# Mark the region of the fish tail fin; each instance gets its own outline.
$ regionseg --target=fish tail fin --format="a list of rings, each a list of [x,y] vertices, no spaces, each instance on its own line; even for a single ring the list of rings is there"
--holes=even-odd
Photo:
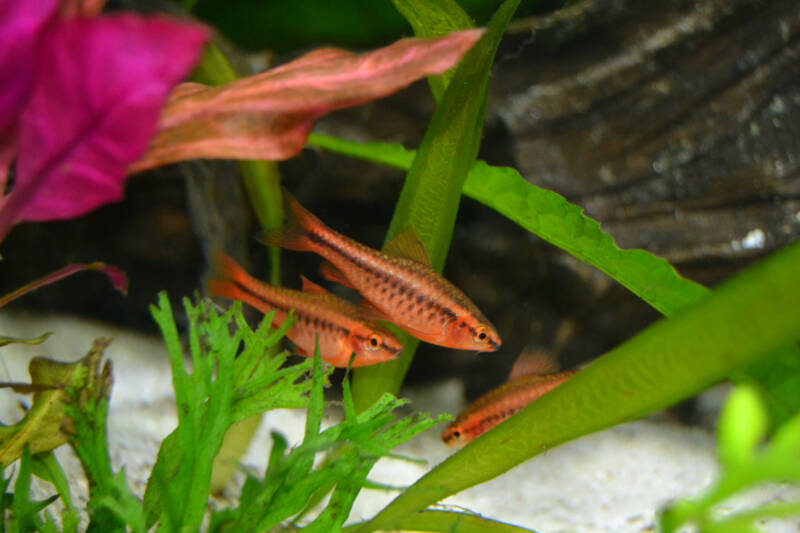
[[[309,235],[314,228],[325,228],[324,223],[308,211],[284,189],[284,194],[286,202],[288,219],[286,224],[280,228],[263,233],[257,238],[265,245],[301,251],[312,251],[312,245]]]
[[[219,272],[219,277],[208,281],[206,285],[209,292],[213,295],[233,300],[240,300],[255,308],[265,312],[271,307],[259,296],[259,289],[263,284],[250,276],[228,255],[220,251],[215,251],[212,256],[212,261],[215,268]]]

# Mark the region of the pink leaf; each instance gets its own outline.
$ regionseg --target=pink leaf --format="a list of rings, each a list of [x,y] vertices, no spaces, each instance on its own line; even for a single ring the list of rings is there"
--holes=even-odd
[[[158,133],[151,143],[147,153],[131,167],[130,172],[135,172],[173,162],[194,158],[283,159],[293,156],[301,150],[316,118],[332,110],[357,105],[391,94],[423,76],[441,73],[455,65],[461,57],[481,36],[483,30],[467,30],[436,39],[404,39],[384,48],[360,56],[334,48],[317,50],[281,67],[218,87],[208,87],[198,84],[182,84],[171,95],[161,116]]]
[[[57,0],[22,1],[12,0],[0,2],[0,81],[0,136],[14,123],[28,98],[33,81],[36,65],[36,58],[40,37],[58,6]]]
[[[0,298],[0,308],[12,301],[32,291],[44,286],[51,284],[78,272],[86,270],[98,270],[103,272],[108,276],[114,287],[114,288],[127,295],[128,281],[125,273],[116,267],[100,262],[95,262],[88,264],[72,264],[31,282]]]
[[[126,168],[143,153],[156,128],[159,111],[168,93],[196,61],[200,47],[207,37],[207,31],[199,26],[159,17],[142,17],[127,14],[92,18],[81,18],[60,22],[47,32],[40,47],[33,93],[20,121],[16,183],[0,213],[0,239],[12,224],[22,220],[43,221],[77,216],[108,202],[121,199]]]

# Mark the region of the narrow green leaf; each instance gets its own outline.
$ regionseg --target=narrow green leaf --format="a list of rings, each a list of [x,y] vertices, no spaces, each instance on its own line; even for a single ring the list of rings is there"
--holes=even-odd
[[[251,160],[243,160],[238,162],[244,185],[255,214],[264,232],[281,227],[283,216],[283,204],[277,163],[273,161]],[[219,48],[212,42],[207,45],[203,52],[202,60],[193,73],[193,80],[210,85],[219,85],[232,82],[240,78],[238,74]],[[280,248],[270,247],[270,284],[280,285]]]
[[[411,25],[416,36],[422,38],[433,38],[442,36],[452,32],[474,27],[472,19],[458,4],[455,0],[438,0],[434,3],[427,0],[392,0],[395,7]],[[428,81],[433,95],[437,102],[440,101],[455,72],[455,67],[440,75],[429,76]]]
[[[0,347],[15,343],[22,343],[32,345],[36,345],[40,344],[46,340],[52,333],[51,332],[47,332],[38,337],[28,338],[20,338],[4,336],[0,335]]]
[[[507,25],[519,4],[519,0],[506,0],[491,19],[486,32],[461,60],[454,76],[439,104],[409,170],[387,234],[385,244],[409,226],[413,227],[427,250],[436,271],[442,271],[451,239],[464,182],[477,155],[483,126],[485,105],[489,74],[497,48]],[[417,344],[409,341],[410,336],[402,334],[401,339],[406,347],[397,360],[356,370],[353,385],[353,392],[356,408],[360,410],[373,403],[384,391],[397,392],[411,362]]]
[[[55,457],[52,451],[39,454],[33,456],[32,469],[33,473],[39,478],[49,482],[55,487],[66,509],[64,514],[62,514],[62,520],[66,513],[75,514],[74,518],[77,519],[77,514],[73,504],[68,480],[62,468]]]
[[[474,441],[439,465],[397,498],[360,530],[364,532],[393,527],[406,517],[445,497],[497,476],[525,460],[564,442],[601,429],[654,412],[701,390],[741,366],[774,354],[775,350],[797,340],[800,326],[800,242],[779,251],[722,285],[699,303],[657,323],[597,360],[574,377]]]
[[[491,166],[478,160],[472,167],[464,184],[463,193],[502,214],[530,232],[570,253],[578,259],[599,269],[623,285],[656,309],[668,316],[680,309],[697,301],[707,294],[706,288],[679,275],[667,261],[644,250],[636,249],[624,250],[619,248],[610,236],[602,230],[597,222],[584,214],[582,209],[555,192],[540,188],[527,181],[513,168]],[[314,134],[309,137],[309,144],[347,155],[385,164],[402,169],[409,169],[416,153],[397,144],[369,143],[358,143],[324,135]]]

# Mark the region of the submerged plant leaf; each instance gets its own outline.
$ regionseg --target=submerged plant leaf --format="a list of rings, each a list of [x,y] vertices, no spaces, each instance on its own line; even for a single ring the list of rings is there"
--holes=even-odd
[[[238,531],[266,531],[305,510],[309,501],[320,491],[334,488],[327,506],[303,531],[325,533],[339,530],[349,514],[356,496],[366,486],[371,485],[366,476],[380,457],[389,455],[392,448],[449,417],[444,416],[434,420],[423,414],[412,415],[398,420],[392,411],[408,402],[386,394],[379,401],[360,414],[355,413],[346,379],[343,383],[345,414],[341,422],[320,432],[323,410],[323,385],[325,378],[317,348],[313,361],[313,382],[304,438],[300,445],[289,450],[286,440],[279,434],[273,432],[273,444],[264,478],[260,479],[250,476],[243,486],[239,508],[221,513],[216,513],[212,519],[213,530]],[[314,457],[320,452],[328,452],[332,457],[314,468]]]
[[[4,336],[0,335],[0,347],[5,346],[9,344],[20,343],[31,345],[37,345],[42,343],[53,333],[47,332],[38,337],[28,338],[21,338]]]
[[[393,5],[411,25],[416,36],[424,38],[438,37],[456,31],[474,27],[472,19],[458,4],[455,0],[438,0],[434,3],[427,0],[392,0]],[[428,80],[433,96],[439,102],[455,72],[454,68],[439,75],[429,76]]]
[[[101,369],[100,362],[105,348],[110,343],[110,339],[96,339],[92,348],[82,359],[73,363],[66,363],[43,358],[33,358],[29,365],[32,386],[52,387],[52,390],[35,391],[31,408],[20,422],[13,425],[0,427],[0,463],[5,467],[20,457],[24,446],[28,445],[33,454],[52,450],[67,442],[72,430],[72,424],[65,412],[65,405],[71,401],[67,392],[67,387],[77,387],[80,391],[77,408],[81,408],[82,404],[100,397],[107,397],[111,387],[110,364],[108,360]]]
[[[668,316],[699,301],[708,294],[708,289],[681,276],[666,260],[641,249],[620,249],[609,235],[605,233],[597,222],[584,214],[582,208],[569,202],[558,193],[540,188],[527,181],[514,169],[506,167],[493,167],[479,160],[472,167],[463,188],[464,194],[490,207],[539,237],[561,248],[582,261],[603,271],[656,309]],[[757,386],[769,406],[773,424],[779,424],[800,411],[800,350],[795,346],[787,346],[775,357],[738,369],[730,378]],[[309,138],[309,144],[343,154],[408,170],[416,153],[397,144],[359,143],[313,133]]]
[[[385,239],[384,246],[408,227],[412,227],[428,252],[433,268],[439,272],[443,269],[450,243],[464,183],[477,155],[483,126],[485,105],[490,71],[497,48],[507,25],[519,4],[519,0],[506,0],[493,16],[483,37],[463,58],[436,110],[409,170]],[[405,348],[398,359],[370,367],[356,369],[354,380],[354,396],[356,405],[360,410],[376,401],[385,392],[397,393],[419,343],[409,335],[405,334],[399,337]]]
[[[453,511],[440,509],[432,510],[428,509],[412,515],[404,519],[397,524],[397,530],[408,531],[452,533],[531,533],[532,530],[518,526],[486,518],[478,514],[461,511]],[[347,533],[357,531],[362,524],[355,524],[343,529]]]
[[[52,220],[77,216],[108,202],[120,200],[127,167],[142,154],[155,130],[159,111],[170,89],[185,75],[196,59],[199,48],[207,36],[206,30],[196,25],[158,17],[145,17],[123,14],[89,18],[76,18],[51,24],[43,34],[37,51],[31,96],[20,116],[16,181],[0,212],[0,239],[15,222]]]
[[[23,286],[15,290],[10,293],[0,297],[0,308],[14,300],[34,290],[53,283],[79,272],[86,270],[97,270],[106,274],[116,289],[124,294],[127,294],[128,280],[124,272],[114,266],[99,262],[95,262],[87,264],[72,264],[50,273]]]
[[[800,330],[800,242],[773,254],[716,289],[699,303],[658,322],[594,362],[574,377],[472,442],[428,473],[397,498],[359,531],[370,531],[393,526],[405,517],[459,491],[497,476],[527,459],[574,438],[657,411],[697,392],[742,366],[768,357],[781,347],[796,341]]]
[[[163,441],[145,491],[144,510],[148,529],[159,519],[163,527],[177,529],[182,526],[192,529],[199,526],[206,510],[213,460],[229,427],[234,423],[275,408],[303,407],[307,405],[311,381],[297,382],[310,368],[311,361],[305,361],[297,365],[281,368],[287,357],[286,351],[271,357],[269,349],[278,342],[293,323],[293,317],[288,318],[280,328],[272,329],[273,314],[267,314],[256,331],[251,330],[241,315],[241,305],[238,301],[224,314],[218,315],[210,304],[203,302],[194,305],[184,299],[184,305],[189,321],[189,347],[193,372],[187,370],[182,346],[166,293],[159,293],[159,307],[151,306],[151,311],[164,336],[171,364],[179,418],[179,426]],[[231,322],[236,323],[235,331],[230,331]]]
[[[728,398],[721,414],[718,426],[718,446],[721,471],[718,478],[704,494],[690,500],[677,501],[660,513],[660,531],[671,533],[690,522],[700,531],[711,531],[723,533],[736,533],[742,531],[756,531],[756,525],[765,519],[800,516],[800,501],[769,503],[756,508],[727,514],[721,517],[714,509],[736,493],[752,489],[760,484],[773,482],[790,483],[800,487],[800,413],[779,428],[773,440],[765,445],[759,445],[767,425],[765,407],[754,388],[747,386],[738,386]]]
[[[439,73],[451,67],[480,36],[482,30],[470,30],[451,34],[438,39],[404,39],[386,47],[361,55],[330,48],[313,51],[283,66],[220,86],[210,87],[195,83],[181,84],[171,95],[161,116],[158,132],[145,155],[129,169],[133,173],[165,164],[193,158],[285,159],[300,152],[315,120],[329,111],[356,105],[391,94],[423,76]]]

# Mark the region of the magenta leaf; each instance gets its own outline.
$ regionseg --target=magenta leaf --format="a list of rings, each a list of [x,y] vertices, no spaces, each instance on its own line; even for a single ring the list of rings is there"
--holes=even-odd
[[[173,86],[183,78],[198,58],[199,48],[207,38],[207,30],[200,26],[159,17],[145,17],[124,14],[92,18],[80,18],[54,23],[45,34],[37,56],[37,65],[32,94],[19,122],[17,170],[15,184],[0,212],[0,239],[13,224],[22,220],[41,221],[78,216],[105,203],[121,199],[126,168],[142,154],[155,130],[161,106]]]
[[[10,0],[0,2],[0,81],[0,135],[0,142],[3,142],[4,132],[12,127],[29,96],[35,73],[37,52],[41,35],[58,7],[58,0],[19,1]]]
[[[101,262],[95,262],[87,264],[72,264],[50,273],[23,286],[4,296],[0,297],[0,308],[14,300],[32,291],[44,286],[51,284],[76,273],[86,270],[99,270],[107,275],[115,288],[124,294],[127,294],[128,280],[124,272],[118,268]]]
[[[360,55],[336,49],[322,49],[311,52],[283,66],[221,86],[209,87],[194,83],[181,84],[170,96],[161,116],[158,132],[145,155],[130,168],[131,173],[174,162],[193,158],[284,159],[294,156],[302,149],[315,120],[329,111],[357,105],[386,96],[427,75],[439,74],[454,66],[468,49],[480,38],[483,30],[466,30],[435,39],[404,39],[383,48]]]

